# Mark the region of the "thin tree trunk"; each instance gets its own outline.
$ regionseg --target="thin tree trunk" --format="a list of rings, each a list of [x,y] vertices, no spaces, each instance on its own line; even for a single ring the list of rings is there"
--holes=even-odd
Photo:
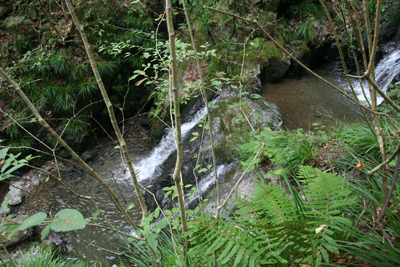
[[[28,106],[38,120],[39,123],[60,143],[78,162],[83,168],[99,182],[113,201],[114,203],[134,229],[139,229],[139,228],[129,215],[126,210],[123,206],[119,199],[113,191],[101,177],[80,157],[76,153],[51,127],[42,117],[37,110],[18,85],[7,74],[0,66],[0,75],[11,84],[21,97]]]
[[[110,119],[119,142],[122,152],[130,173],[140,204],[142,212],[142,218],[146,218],[148,216],[148,212],[140,186],[137,179],[128,151],[126,143],[118,126],[114,112],[113,107],[103,83],[97,67],[97,64],[95,60],[89,43],[83,28],[78,19],[74,11],[74,8],[70,0],[65,0],[66,3],[73,20],[81,36],[83,42],[93,71],[108,111]]]
[[[212,151],[212,156],[214,172],[216,186],[217,192],[217,203],[219,207],[221,203],[220,190],[220,189],[217,171],[214,143],[212,125],[211,114],[208,102],[207,94],[205,88],[204,82],[204,78],[202,73],[199,59],[197,55],[197,51],[191,26],[190,22],[185,3],[186,0],[182,0],[182,2],[187,23],[191,39],[192,45],[192,47],[195,53],[194,53],[197,66],[198,72],[200,79],[202,96],[207,109],[207,116],[209,123],[210,127],[209,128],[211,147]],[[217,209],[217,213],[216,216],[218,219],[219,215],[219,209]]]
[[[188,228],[186,218],[185,204],[184,199],[183,190],[181,182],[181,173],[183,157],[182,139],[181,128],[180,114],[179,101],[179,95],[177,79],[177,62],[175,40],[175,33],[173,24],[173,20],[171,0],[166,0],[166,16],[168,29],[170,52],[170,66],[172,79],[172,86],[175,123],[177,153],[177,157],[173,177],[175,184],[178,196],[179,205],[181,216],[181,222],[183,230],[187,232]]]

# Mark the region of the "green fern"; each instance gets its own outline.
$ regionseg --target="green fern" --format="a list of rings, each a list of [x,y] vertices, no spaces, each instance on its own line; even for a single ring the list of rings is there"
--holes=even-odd
[[[254,179],[256,186],[249,201],[238,200],[240,209],[237,211],[237,215],[243,216],[251,210],[253,214],[257,214],[257,219],[263,218],[260,223],[265,223],[266,221],[270,224],[276,225],[276,224],[295,221],[298,217],[296,213],[297,210],[295,206],[291,203],[291,199],[287,193],[286,195],[284,188],[271,183],[264,183],[256,179]]]
[[[320,218],[333,219],[334,216],[341,215],[341,208],[354,204],[355,198],[351,194],[351,190],[350,190],[342,177],[331,173],[315,171],[315,176],[307,179],[308,185],[304,196],[309,200],[305,202],[305,206],[310,210],[306,214],[311,218],[315,217]]]
[[[118,70],[119,64],[120,63],[116,62],[108,61],[109,62],[104,62],[98,63],[98,67],[99,73],[102,77],[109,76],[113,75]]]
[[[50,57],[49,62],[50,65],[52,69],[55,74],[60,75],[66,76],[70,74],[71,62],[70,58],[66,55],[54,55]]]
[[[340,237],[346,239],[347,235],[336,235],[344,232],[343,226],[352,224],[342,210],[353,204],[355,200],[343,178],[334,174],[311,170],[307,172],[303,170],[304,192],[305,200],[300,199],[300,205],[294,202],[282,187],[255,180],[255,188],[248,200],[238,199],[234,220],[227,218],[216,220],[207,215],[203,215],[189,223],[190,227],[189,235],[192,246],[188,255],[194,255],[196,261],[209,267],[215,260],[219,266],[259,266],[263,264],[271,264],[288,266],[292,263],[305,263],[314,266],[320,265],[322,261],[329,262],[329,253],[339,253],[339,247],[335,238]]]
[[[218,252],[215,260],[219,266],[259,266],[262,264],[275,264],[281,262],[287,262],[278,255],[287,247],[282,242],[281,238],[275,238],[270,244],[271,240],[262,235],[258,234],[254,229],[243,228],[231,221],[227,220],[218,220],[211,218],[209,215],[205,214],[200,217],[189,222],[190,229],[187,234],[190,236],[190,241],[192,245],[191,249],[188,251],[188,255],[195,257],[195,262],[211,266],[214,260],[213,252]],[[274,227],[279,233],[280,228]],[[283,236],[276,233],[276,236]]]

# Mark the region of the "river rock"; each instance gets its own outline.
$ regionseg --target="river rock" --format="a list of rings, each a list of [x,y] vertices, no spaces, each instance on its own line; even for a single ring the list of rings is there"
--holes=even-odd
[[[232,91],[238,90],[229,86],[224,86],[222,93],[221,100],[215,105],[214,109],[211,113],[214,145],[217,163],[218,175],[220,178],[219,182],[222,183],[230,178],[225,177],[231,166],[235,166],[239,160],[237,148],[239,144],[237,141],[250,133],[253,127],[255,131],[259,131],[265,127],[273,129],[279,128],[281,124],[281,116],[277,106],[261,99],[256,100],[249,98],[236,96]],[[194,185],[198,183],[201,185],[201,196],[208,192],[213,185],[213,169],[210,164],[212,164],[212,151],[211,140],[208,129],[205,132],[203,138],[201,138],[202,128],[196,125],[183,139],[183,162],[182,177],[184,185]],[[152,194],[145,194],[146,201],[148,205],[149,210],[153,210],[157,207],[153,197],[154,195],[163,208],[171,208],[174,201],[164,198],[165,193],[162,188],[173,186],[172,174],[174,170],[176,158],[176,153],[172,153],[169,157],[162,165],[158,166],[161,174],[157,180],[148,181],[144,183],[145,186],[151,184],[149,190]],[[208,170],[199,173],[192,170],[198,165],[202,166],[196,169],[205,168]],[[243,116],[240,120],[237,115],[243,112],[247,115],[247,120]],[[197,203],[193,200],[189,206],[192,207]],[[196,140],[191,140],[194,136],[199,136]],[[187,193],[191,192],[186,187]],[[251,127],[247,124],[251,123]]]
[[[27,239],[32,236],[33,232],[33,228],[32,227],[22,231],[19,231],[9,238],[8,237],[10,231],[5,231],[1,233],[0,238],[0,246],[4,245],[5,247],[9,247],[19,243]],[[11,221],[17,223],[15,224],[20,224],[29,217],[28,215],[24,215],[13,219]]]
[[[257,131],[267,127],[273,129],[281,126],[282,122],[280,111],[276,104],[270,103],[262,99],[253,100],[249,98],[242,98],[230,93],[224,93],[226,94],[218,104],[218,107],[212,111],[212,120],[215,150],[219,163],[231,163],[238,160],[234,155],[237,155],[237,145],[236,140],[240,139],[253,129]],[[200,162],[204,165],[212,164],[211,139],[207,130],[203,142],[200,154]],[[243,111],[246,115],[247,119],[243,116],[238,118]]]
[[[271,58],[265,62],[263,67],[262,68],[261,81],[264,82],[275,82],[284,77],[289,68],[291,64],[290,58],[289,57],[285,55],[285,56]]]
[[[22,181],[18,181],[16,182],[12,182],[10,186],[10,191],[5,195],[10,197],[9,201],[9,205],[12,206],[20,204],[24,200],[25,194],[25,192],[21,190],[21,188],[23,189],[25,185],[26,184]]]
[[[97,154],[96,152],[92,151],[85,151],[81,156],[84,161],[87,162],[92,161]]]
[[[40,185],[41,179],[39,176],[40,175],[33,175],[30,179],[31,182],[35,187]]]
[[[305,41],[295,40],[291,42],[290,46],[290,50],[293,56],[299,60],[302,63],[308,67],[311,61],[311,51],[310,49],[307,45]],[[292,58],[290,59],[291,63],[290,67],[286,74],[288,76],[297,76],[302,74],[307,71],[295,61]]]

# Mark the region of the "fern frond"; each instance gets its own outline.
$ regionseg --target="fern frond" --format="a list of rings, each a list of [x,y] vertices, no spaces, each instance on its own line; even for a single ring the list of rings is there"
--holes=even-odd
[[[212,219],[209,215],[204,215],[189,222],[190,229],[188,234],[190,235],[190,241],[192,245],[188,253],[196,257],[196,261],[204,264],[209,267],[214,262],[213,253],[217,252],[216,260],[219,266],[259,266],[262,264],[274,264],[279,263],[279,255],[281,250],[285,248],[279,238],[275,239],[274,242],[269,244],[264,235],[258,233],[257,229],[243,228],[231,221],[219,220]]]
[[[351,193],[352,193],[345,181],[342,177],[331,173],[322,172],[318,172],[315,178],[307,178],[308,186],[304,193],[308,201],[304,205],[310,209],[310,211],[306,213],[311,217],[322,218],[327,218],[339,215],[344,207],[352,205],[356,199]]]
[[[239,216],[250,212],[257,215],[261,223],[275,225],[281,223],[294,221],[298,219],[297,211],[289,196],[282,187],[269,183],[265,183],[254,178],[255,188],[249,201],[239,201],[239,207],[241,207],[237,213]]]

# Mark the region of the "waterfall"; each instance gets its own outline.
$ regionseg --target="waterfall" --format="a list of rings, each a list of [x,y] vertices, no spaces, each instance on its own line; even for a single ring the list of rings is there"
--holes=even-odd
[[[375,68],[375,75],[378,86],[385,92],[387,91],[387,88],[390,83],[397,74],[400,73],[400,50],[397,50],[384,57]],[[354,88],[360,101],[362,102],[366,100],[363,94],[362,89],[358,81],[359,80],[354,80],[353,85],[354,83]],[[364,81],[363,86],[366,94],[369,99],[370,95],[368,88],[368,83]],[[377,102],[379,105],[383,101],[383,97],[378,97]]]
[[[162,138],[158,145],[152,150],[148,156],[142,159],[134,165],[134,170],[138,173],[138,177],[139,181],[144,181],[148,179],[157,177],[161,173],[157,173],[159,172],[158,166],[161,166],[172,153],[176,150],[173,132],[170,128],[168,131]],[[199,121],[207,115],[207,110],[205,106],[199,110],[191,120],[181,125],[182,139],[183,139],[197,123]],[[215,105],[220,99],[220,96],[212,101],[211,106]]]
[[[214,169],[212,168],[211,168],[208,175],[198,183],[199,196],[200,195],[201,196],[205,195],[208,191],[214,187],[215,183]],[[233,165],[234,164],[223,164],[217,166],[217,173],[219,180],[220,183],[224,181],[227,173]],[[186,199],[186,206],[189,207],[193,204],[197,206],[198,199],[198,195],[196,194],[195,198],[190,199]]]

